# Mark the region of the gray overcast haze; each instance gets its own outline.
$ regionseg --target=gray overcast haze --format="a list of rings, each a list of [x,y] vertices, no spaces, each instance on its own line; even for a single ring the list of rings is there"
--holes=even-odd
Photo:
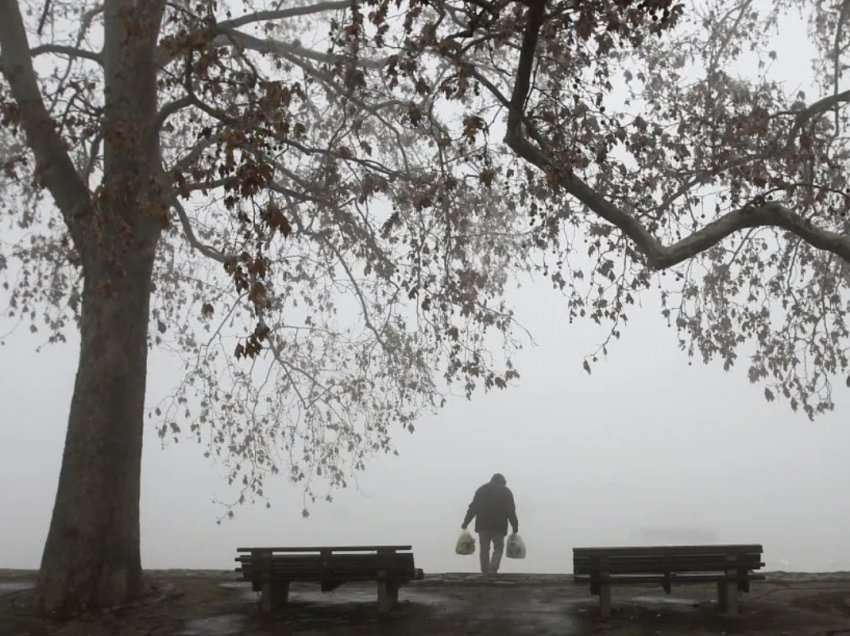
[[[645,306],[591,377],[581,370],[581,357],[595,348],[601,334],[587,323],[567,324],[563,300],[542,285],[524,288],[514,296],[537,342],[516,359],[523,376],[514,389],[451,402],[442,412],[421,421],[414,436],[399,432],[400,457],[377,457],[349,490],[338,493],[334,502],[311,505],[311,517],[303,520],[301,491],[280,478],[271,486],[272,508],[244,506],[234,520],[215,525],[224,508],[211,500],[229,497],[220,471],[191,440],[162,447],[152,424],[148,424],[142,483],[142,556],[146,568],[229,568],[238,544],[294,544],[413,543],[418,565],[429,571],[476,571],[477,557],[455,557],[452,547],[472,491],[495,471],[504,472],[517,498],[522,533],[530,550],[526,561],[506,561],[504,571],[569,572],[572,546],[670,542],[763,542],[768,568],[802,570],[850,569],[850,477],[846,457],[850,442],[846,398],[839,394],[837,411],[811,422],[780,404],[765,404],[760,387],[748,384],[743,368],[725,374],[718,365],[689,364],[654,306]],[[35,568],[39,563],[57,481],[76,358],[76,341],[33,353],[40,341],[20,327],[0,351],[0,398],[4,407],[4,423],[0,430],[0,509],[3,513],[0,567]],[[149,402],[161,396],[178,377],[170,359],[156,353],[150,367]]]

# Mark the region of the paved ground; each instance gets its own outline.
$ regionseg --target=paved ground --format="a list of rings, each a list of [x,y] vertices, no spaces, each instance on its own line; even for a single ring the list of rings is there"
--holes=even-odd
[[[126,636],[211,636],[289,634],[304,636],[382,635],[557,636],[609,634],[619,636],[644,636],[670,634],[707,635],[738,634],[759,635],[850,636],[850,573],[808,575],[775,573],[743,599],[741,616],[730,618],[717,614],[713,585],[682,586],[669,596],[654,587],[630,586],[614,589],[614,613],[609,621],[600,620],[597,606],[585,588],[573,585],[570,576],[508,574],[490,581],[478,575],[453,574],[433,575],[402,590],[400,606],[386,617],[376,614],[374,586],[349,585],[324,595],[311,586],[293,586],[290,605],[268,619],[256,615],[256,595],[232,573],[188,571],[150,572],[151,594],[137,605],[89,615],[68,623],[59,624],[34,617],[28,609],[33,572],[0,571],[0,635]]]

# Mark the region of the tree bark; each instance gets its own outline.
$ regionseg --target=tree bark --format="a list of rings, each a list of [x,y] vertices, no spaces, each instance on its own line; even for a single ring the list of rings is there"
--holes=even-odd
[[[153,266],[157,243],[168,214],[169,186],[161,173],[159,147],[156,128],[157,70],[153,57],[165,4],[164,0],[105,0],[103,62],[104,76],[104,158],[102,186],[93,198],[85,197],[85,217],[78,218],[60,196],[67,181],[79,179],[72,167],[57,175],[50,188],[68,224],[81,257],[84,281],[81,320],[81,347],[58,488],[36,591],[36,606],[41,612],[55,616],[68,616],[90,608],[114,606],[130,600],[142,591],[139,510],[140,481],[148,341],[147,337]],[[17,97],[42,106],[19,14],[13,28],[0,30],[3,41],[16,45],[14,60],[23,60],[24,64],[3,66],[17,71]],[[58,155],[70,166],[51,126],[47,138],[54,146],[34,147],[43,164],[52,165]],[[40,141],[38,121],[30,117],[28,135]]]
[[[143,588],[140,549],[139,505],[147,352],[147,337],[152,271],[156,240],[136,241],[120,258],[90,262],[84,285],[81,322],[81,348],[57,493],[36,592],[38,610],[53,616],[68,616],[90,608],[115,606],[139,594]]]

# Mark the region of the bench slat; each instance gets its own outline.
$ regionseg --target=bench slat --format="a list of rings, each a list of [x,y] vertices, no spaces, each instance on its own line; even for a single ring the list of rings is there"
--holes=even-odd
[[[272,556],[268,558],[253,558],[244,556],[234,559],[244,566],[263,568],[269,567],[276,571],[291,570],[339,568],[352,569],[412,569],[414,565],[413,555],[409,554],[381,555],[333,555],[323,556],[319,555],[301,556]]]
[[[739,577],[733,574],[726,577],[716,574],[671,574],[670,579],[672,583],[681,583],[714,582],[721,580],[737,581],[745,578],[750,581],[765,580],[765,574],[749,573],[744,577]],[[661,583],[666,580],[666,576],[637,574],[627,574],[625,575],[609,575],[608,577],[600,578],[599,583]],[[574,582],[581,584],[586,584],[591,582],[591,577],[587,575],[574,575]]]
[[[691,556],[663,555],[615,556],[600,555],[592,558],[578,557],[573,559],[573,563],[584,564],[595,564],[604,561],[611,563],[633,564],[640,563],[705,563],[709,562],[722,563],[757,563],[761,561],[762,555],[711,555]]]
[[[264,581],[269,580],[307,580],[328,579],[351,580],[375,580],[379,578],[388,578],[402,580],[411,580],[417,577],[417,570],[394,571],[390,570],[326,570],[271,572],[269,578],[265,573],[259,572],[243,571],[246,580]]]
[[[379,545],[377,546],[337,546],[291,547],[241,547],[237,548],[236,552],[274,552],[307,553],[314,552],[318,553],[325,552],[367,552],[390,551],[408,551],[412,550],[412,546],[408,545]]]
[[[747,560],[759,559],[762,553],[739,553],[729,552],[727,553],[695,553],[691,554],[677,553],[613,554],[602,553],[591,555],[574,555],[574,560],[579,561],[596,561],[602,558],[619,560],[625,562],[632,560],[649,559],[665,559],[663,558],[682,560],[701,560],[712,559],[716,560],[729,558]]]
[[[585,565],[594,565],[605,560],[610,564],[618,563],[623,565],[649,563],[674,563],[679,564],[722,563],[759,563],[762,555],[731,555],[727,557],[715,555],[700,557],[668,555],[659,555],[661,556],[609,557],[575,558],[573,563]]]
[[[611,573],[661,573],[675,571],[722,571],[728,569],[738,569],[751,570],[758,569],[764,565],[760,558],[750,559],[719,559],[714,557],[702,559],[672,557],[668,558],[643,558],[621,559],[614,557],[607,560],[604,567]],[[575,559],[572,570],[577,574],[587,573],[600,570],[602,563],[598,560],[581,560]]]
[[[320,563],[324,561],[338,563],[397,563],[413,560],[413,552],[403,552],[395,554],[330,554],[326,555],[318,554],[280,554],[251,556],[246,554],[236,557],[233,561],[249,561],[264,562],[270,559],[275,563]]]
[[[731,544],[729,545],[680,545],[658,546],[623,546],[601,547],[579,547],[573,548],[573,556],[583,556],[601,554],[611,555],[624,554],[672,554],[705,553],[712,554],[737,552],[762,553],[764,548],[758,544]]]
[[[615,565],[607,567],[607,571],[612,574],[661,574],[677,572],[695,572],[693,573],[722,572],[727,570],[753,571],[759,569],[758,567],[731,567],[715,566],[717,567],[703,566],[686,567],[680,566],[667,567],[656,565],[649,565],[637,567],[619,567]],[[573,572],[580,575],[589,574],[600,571],[600,568],[574,568]]]

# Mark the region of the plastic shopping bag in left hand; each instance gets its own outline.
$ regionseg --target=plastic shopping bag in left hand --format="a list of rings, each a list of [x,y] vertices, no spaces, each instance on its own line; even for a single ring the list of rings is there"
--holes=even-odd
[[[518,559],[524,559],[526,556],[526,547],[524,542],[518,534],[513,534],[508,537],[505,554],[507,558]]]

